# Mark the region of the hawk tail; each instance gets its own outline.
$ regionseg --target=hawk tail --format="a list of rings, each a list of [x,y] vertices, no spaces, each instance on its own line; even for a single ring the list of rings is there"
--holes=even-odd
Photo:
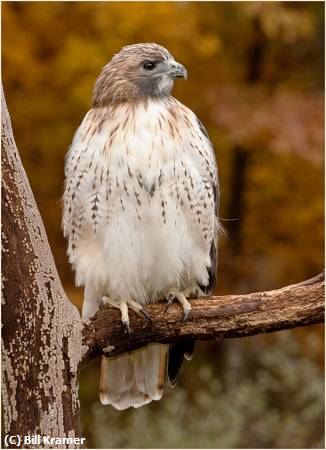
[[[107,405],[111,404],[115,409],[122,410],[132,407],[136,408],[151,402],[153,400],[158,400],[162,398],[163,391],[166,355],[168,346],[160,344],[151,344],[146,347],[119,357],[111,358],[102,357],[100,385],[100,399],[102,404]]]
[[[195,340],[191,339],[184,339],[169,345],[168,359],[168,372],[167,370],[168,377],[168,381],[171,387],[174,387],[177,383],[180,373],[182,365],[184,359],[191,360],[193,355],[195,344]]]

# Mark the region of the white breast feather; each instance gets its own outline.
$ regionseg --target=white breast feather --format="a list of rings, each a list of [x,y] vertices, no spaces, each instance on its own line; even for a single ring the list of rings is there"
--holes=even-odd
[[[216,238],[218,222],[214,208],[214,187],[218,183],[214,153],[209,141],[202,132],[196,117],[189,109],[173,99],[168,102],[149,101],[133,107],[124,103],[114,109],[106,108],[90,111],[77,131],[66,159],[63,229],[69,241],[68,252],[69,258],[76,271],[77,285],[92,285],[114,298],[124,298],[131,297],[141,303],[157,300],[164,291],[174,288],[183,289],[197,282],[207,285],[208,279],[207,269],[210,265],[210,249],[212,240]],[[170,112],[172,106],[177,119]]]

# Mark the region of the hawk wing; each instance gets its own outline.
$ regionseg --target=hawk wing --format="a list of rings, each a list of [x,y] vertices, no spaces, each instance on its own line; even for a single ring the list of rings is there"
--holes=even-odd
[[[220,228],[218,219],[219,203],[219,186],[217,173],[217,169],[213,147],[208,134],[205,128],[199,119],[196,116],[200,132],[206,137],[208,144],[208,153],[206,153],[205,164],[208,170],[210,184],[206,189],[212,193],[214,201],[214,212],[215,222],[214,226],[215,232],[212,240],[210,244],[210,265],[207,269],[209,280],[207,285],[198,284],[202,291],[207,295],[211,295],[213,292],[216,285],[217,277],[217,235]],[[168,379],[169,383],[173,388],[176,384],[181,370],[183,359],[191,360],[192,358],[195,346],[195,340],[191,339],[187,339],[171,344],[170,343],[168,357]]]
[[[75,134],[73,141],[66,158],[65,169],[65,187],[63,199],[63,217],[62,224],[64,236],[68,238],[68,254],[70,262],[76,271],[76,282],[78,286],[84,284],[92,261],[82,257],[83,253],[90,255],[92,251],[99,254],[100,244],[100,239],[93,239],[103,224],[108,223],[115,213],[116,204],[109,201],[112,191],[116,188],[112,174],[112,164],[110,164],[110,154],[109,150],[112,136],[112,129],[107,127],[110,122],[110,115],[107,107],[89,110]],[[99,271],[103,268],[98,265],[96,270]],[[88,251],[83,248],[87,245]],[[78,268],[76,263],[78,257]]]
[[[203,292],[207,295],[211,295],[215,288],[217,280],[217,250],[218,252],[217,243],[217,234],[220,227],[218,219],[219,205],[219,200],[220,194],[219,189],[219,185],[217,173],[217,167],[215,163],[210,161],[210,165],[215,166],[215,170],[216,176],[211,177],[212,188],[214,200],[214,212],[216,220],[216,224],[217,228],[215,235],[211,243],[210,254],[211,266],[207,267],[209,278],[209,282],[207,286],[199,285]],[[213,146],[211,142],[207,131],[200,120],[197,118],[200,130],[210,142],[211,148],[213,151]],[[214,156],[214,162],[215,160],[215,154]]]

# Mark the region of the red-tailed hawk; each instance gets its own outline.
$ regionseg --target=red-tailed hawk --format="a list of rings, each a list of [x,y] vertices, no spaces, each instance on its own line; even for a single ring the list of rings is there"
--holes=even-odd
[[[158,45],[146,43],[124,47],[103,69],[94,86],[92,108],[86,115],[75,135],[66,159],[63,225],[64,234],[68,239],[68,257],[76,272],[76,284],[85,286],[83,310],[83,318],[92,317],[102,302],[120,308],[123,323],[129,331],[128,308],[145,315],[144,305],[163,299],[180,301],[187,319],[191,309],[187,297],[191,294],[210,294],[215,286],[218,219],[218,179],[214,152],[205,129],[194,113],[170,95],[176,77],[187,77],[186,69],[176,61],[166,49]],[[190,360],[194,343],[190,341],[182,341],[171,346],[156,344],[117,358],[102,358],[100,397],[103,404],[110,404],[119,409],[138,407],[162,397],[166,359],[167,359],[169,384],[174,385],[184,356]]]

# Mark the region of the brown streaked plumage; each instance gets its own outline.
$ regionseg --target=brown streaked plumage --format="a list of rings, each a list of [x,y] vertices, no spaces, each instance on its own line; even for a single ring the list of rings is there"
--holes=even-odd
[[[101,74],[97,80],[93,92],[93,107],[102,107],[109,104],[118,103],[122,101],[129,101],[143,99],[149,94],[155,95],[159,95],[155,88],[155,83],[146,83],[142,73],[137,70],[144,60],[163,61],[167,61],[172,58],[169,52],[163,47],[153,44],[147,44],[141,43],[124,47],[119,53],[115,55],[112,59],[103,69]]]
[[[128,307],[144,315],[143,305],[165,298],[170,302],[176,299],[182,306],[187,319],[191,309],[186,297],[193,293],[211,293],[215,285],[218,218],[218,181],[214,153],[206,132],[194,113],[171,96],[174,78],[187,76],[185,68],[174,60],[167,50],[155,44],[136,44],[124,48],[105,66],[95,84],[93,95],[93,105],[76,133],[66,161],[63,225],[64,233],[68,240],[68,253],[70,261],[76,271],[76,284],[85,286],[83,317],[87,318],[94,314],[102,302],[118,307],[124,324],[129,331]],[[103,358],[100,387],[100,398],[103,404],[110,404],[119,409],[139,406],[161,398],[163,390],[166,354],[168,354],[168,379],[173,386],[176,382],[183,358],[191,359],[194,343],[181,341],[168,349],[167,345],[155,344],[121,357],[110,359]]]

